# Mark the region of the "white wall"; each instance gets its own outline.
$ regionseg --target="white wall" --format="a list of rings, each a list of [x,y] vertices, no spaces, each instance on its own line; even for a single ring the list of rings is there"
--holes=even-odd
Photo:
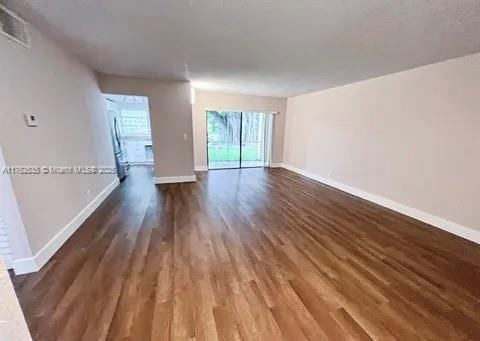
[[[283,155],[284,134],[286,103],[286,99],[279,98],[225,93],[200,90],[195,90],[195,102],[193,106],[193,123],[194,145],[194,157],[195,167],[199,169],[207,167],[207,144],[206,121],[206,109],[213,109],[247,110],[256,111],[272,111],[280,113],[274,116],[273,128],[272,159],[272,163],[281,163]]]
[[[288,99],[284,156],[284,163],[307,172],[401,204],[463,226],[480,231],[480,213],[478,196],[480,188],[480,54],[469,56],[331,89]]]
[[[114,165],[113,152],[105,110],[105,103],[92,72],[74,59],[55,43],[34,28],[30,27],[32,49],[27,49],[0,35],[0,142],[8,165],[56,165],[60,166],[75,165],[110,166]],[[116,178],[115,174],[101,175],[72,175],[58,176],[36,175],[16,175],[11,178],[31,250],[34,255],[44,248],[83,209]],[[40,124],[38,128],[30,128],[26,126],[23,117],[25,113],[37,113]]]

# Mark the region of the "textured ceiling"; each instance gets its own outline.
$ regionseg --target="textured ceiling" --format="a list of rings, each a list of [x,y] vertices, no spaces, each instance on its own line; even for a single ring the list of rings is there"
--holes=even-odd
[[[61,42],[89,66],[100,72],[121,75],[155,78],[191,80],[196,87],[224,91],[285,97],[328,88],[480,51],[480,0],[189,0],[13,0],[8,3],[30,22]]]

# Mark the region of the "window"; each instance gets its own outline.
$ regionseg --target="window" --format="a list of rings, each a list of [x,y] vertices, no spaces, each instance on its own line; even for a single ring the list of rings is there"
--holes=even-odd
[[[130,137],[146,137],[150,138],[150,127],[149,116],[147,111],[128,110],[121,110],[121,119],[122,135],[127,138]]]

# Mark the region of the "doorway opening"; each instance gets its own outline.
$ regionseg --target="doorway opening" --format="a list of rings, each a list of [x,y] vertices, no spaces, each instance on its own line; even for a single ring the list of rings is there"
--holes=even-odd
[[[269,113],[245,111],[235,111],[207,110],[207,153],[208,169],[248,168],[261,167],[267,167],[270,165],[271,143],[273,116]]]
[[[107,107],[117,168],[118,176],[122,181],[129,173],[130,166],[153,165],[154,162],[149,110],[148,97],[144,96],[137,96],[113,94],[106,94]]]

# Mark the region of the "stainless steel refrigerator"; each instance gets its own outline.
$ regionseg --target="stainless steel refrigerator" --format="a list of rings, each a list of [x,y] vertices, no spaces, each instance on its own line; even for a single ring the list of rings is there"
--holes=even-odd
[[[115,161],[117,170],[117,174],[120,180],[124,180],[126,176],[128,176],[130,165],[129,166],[126,150],[123,143],[121,135],[120,123],[119,116],[119,112],[116,108],[115,102],[107,98],[107,109],[109,120],[111,132],[114,153],[115,157]]]

